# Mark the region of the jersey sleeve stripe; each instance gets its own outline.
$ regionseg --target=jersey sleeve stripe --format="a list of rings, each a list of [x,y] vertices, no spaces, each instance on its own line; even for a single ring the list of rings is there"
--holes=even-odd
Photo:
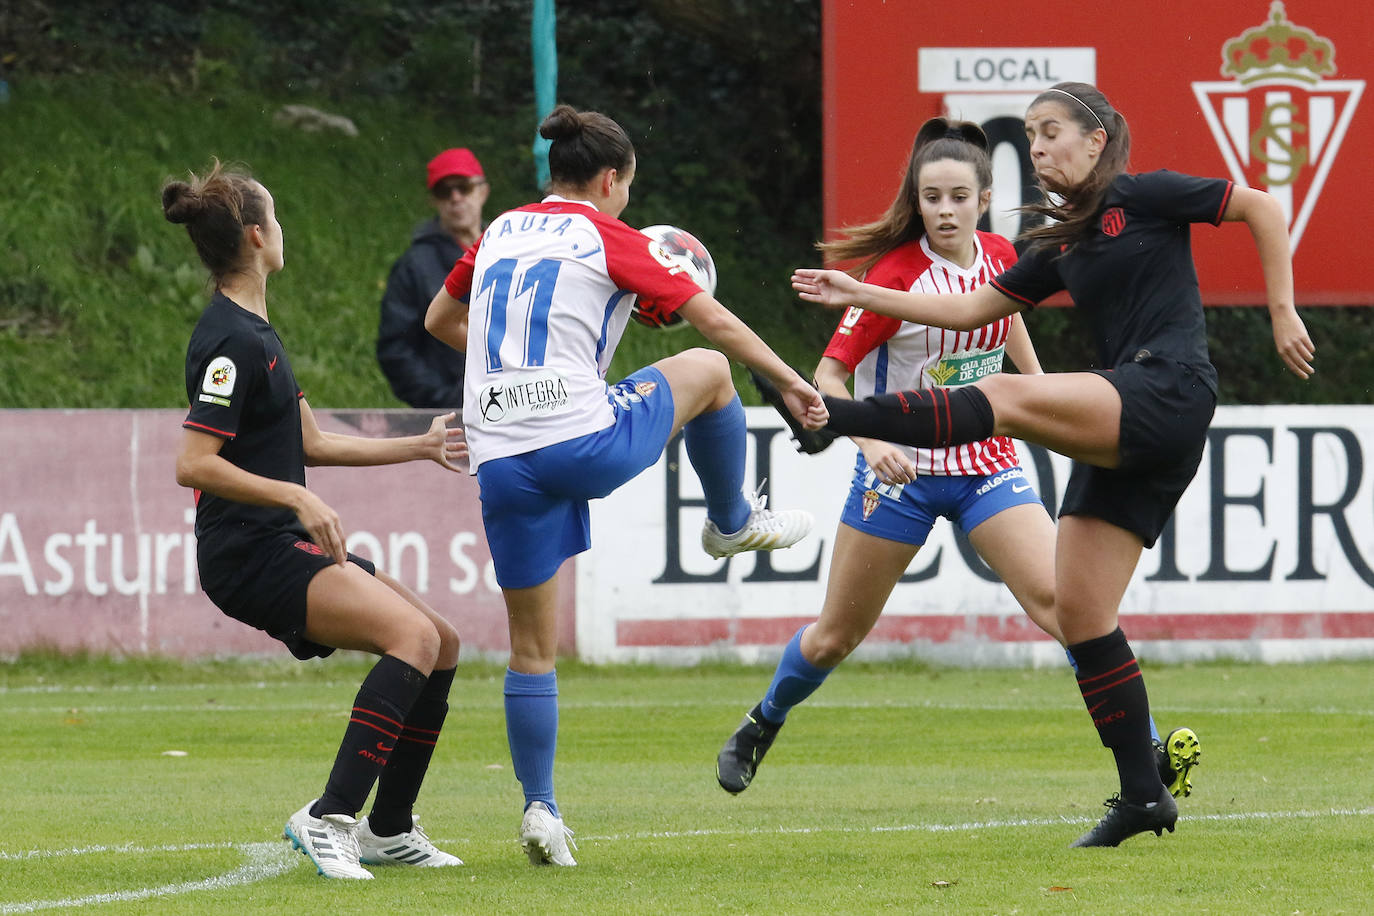
[[[1213,221],[1213,225],[1219,225],[1222,221],[1228,204],[1234,188],[1234,182],[1228,181],[1217,214]]]
[[[202,424],[187,420],[183,422],[183,428],[200,430],[228,439],[235,439],[236,433],[219,429]]]
[[[1035,305],[1034,301],[1011,291],[999,282],[999,278],[994,278],[988,281],[988,285],[990,285],[1000,293],[1018,302],[1031,306]]]

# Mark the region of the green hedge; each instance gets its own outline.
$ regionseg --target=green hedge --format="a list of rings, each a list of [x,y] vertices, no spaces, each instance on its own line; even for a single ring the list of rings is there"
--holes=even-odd
[[[276,194],[287,240],[287,268],[270,286],[271,314],[317,407],[397,407],[373,358],[377,304],[388,266],[404,247],[412,225],[428,213],[419,181],[424,161],[444,146],[467,145],[478,151],[493,183],[490,214],[537,197],[530,149],[534,126],[528,0],[361,0],[332,4],[328,18],[304,0],[227,0],[210,4],[25,1],[0,18],[0,71],[10,84],[10,100],[0,110],[0,407],[169,407],[183,404],[182,360],[186,337],[205,299],[203,277],[183,231],[162,221],[156,193],[163,178],[206,166],[212,156],[245,161]],[[828,338],[833,316],[797,302],[786,282],[792,266],[817,262],[812,242],[821,233],[819,3],[814,0],[587,1],[559,4],[560,99],[616,116],[635,139],[640,165],[627,221],[684,225],[709,244],[720,270],[719,296],[795,364],[811,365]],[[1367,403],[1374,385],[1369,309],[1309,309],[1303,314],[1319,347],[1319,376],[1303,385],[1282,374],[1263,309],[1225,308],[1208,313],[1226,403]],[[1047,369],[1073,369],[1090,364],[1091,352],[1069,309],[1040,309],[1029,323]],[[612,371],[621,373],[700,339],[692,331],[657,333],[635,328],[627,336]],[[272,115],[286,103],[307,104],[352,118],[361,136],[307,133],[273,125]]]

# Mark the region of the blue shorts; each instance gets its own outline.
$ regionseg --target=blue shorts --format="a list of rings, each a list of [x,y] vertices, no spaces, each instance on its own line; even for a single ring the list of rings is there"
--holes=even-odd
[[[1024,504],[1041,504],[1041,499],[1019,465],[993,475],[979,476],[920,476],[913,483],[891,485],[880,483],[860,452],[857,458],[851,487],[842,511],[841,522],[859,531],[877,537],[917,546],[924,545],[936,519],[943,515],[967,533],[989,518],[1011,507]]]
[[[609,389],[614,423],[603,430],[529,452],[485,462],[477,468],[483,523],[499,586],[510,589],[532,587],[553,577],[565,560],[590,547],[589,499],[604,497],[658,461],[671,435],[674,417],[673,395],[664,375],[650,366],[634,373]]]

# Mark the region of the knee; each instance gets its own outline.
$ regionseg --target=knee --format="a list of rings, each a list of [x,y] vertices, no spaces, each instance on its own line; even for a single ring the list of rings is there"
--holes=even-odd
[[[692,371],[698,378],[711,384],[718,390],[728,387],[733,394],[733,385],[729,360],[724,354],[716,350],[705,348],[693,348],[681,353],[682,357],[691,361]]]
[[[459,659],[460,649],[460,638],[458,632],[454,626],[446,620],[440,619],[434,622],[439,641],[434,668],[438,670],[444,670],[456,667]]]
[[[1035,619],[1056,619],[1059,613],[1054,584],[1052,578],[1045,581],[1032,582],[1022,587],[1021,592],[1017,596],[1021,601],[1027,613]]]
[[[822,630],[815,632],[820,628],[813,626],[808,629],[803,641],[803,655],[810,664],[820,668],[832,668],[839,664],[852,653],[862,640],[863,636],[832,630]]]
[[[1007,373],[995,373],[979,380],[974,386],[985,396],[992,411],[995,430],[997,434],[1019,434],[1024,413],[1023,406],[1025,389],[1020,387],[1020,383],[1026,376]]]
[[[1113,607],[1094,607],[1072,602],[1057,600],[1055,606],[1055,618],[1061,631],[1064,644],[1069,646],[1105,635],[1113,631],[1118,625],[1117,610]]]
[[[427,675],[435,669],[439,660],[442,640],[438,629],[429,618],[417,614],[418,623],[406,627],[391,640],[389,645],[383,647],[385,653],[399,658]]]
[[[729,377],[730,373],[729,359],[720,351],[702,347],[696,347],[688,351],[693,359],[701,364],[703,372],[709,373],[713,377]]]
[[[738,397],[734,384],[729,358],[719,351],[703,349],[703,374],[711,380],[713,398],[708,410],[720,410],[726,408]]]
[[[1049,635],[1063,643],[1062,631],[1058,624],[1058,609],[1055,602],[1055,593],[1052,586],[1032,586],[1027,592],[1020,596],[1024,609],[1031,620]]]

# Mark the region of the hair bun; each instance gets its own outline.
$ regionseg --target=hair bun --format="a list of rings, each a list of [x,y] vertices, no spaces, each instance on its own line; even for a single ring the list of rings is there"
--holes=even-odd
[[[937,140],[947,139],[968,143],[986,152],[989,152],[989,144],[985,133],[977,123],[970,121],[954,121],[944,117],[937,116],[926,121],[918,131],[915,143],[917,149]]]
[[[568,104],[559,104],[544,118],[539,127],[539,134],[542,138],[552,141],[580,133],[583,129],[583,122],[577,110]]]
[[[170,222],[177,224],[188,223],[202,212],[204,205],[189,183],[182,181],[174,181],[169,183],[162,189],[162,202],[165,218]]]
[[[947,135],[973,145],[985,151],[989,151],[989,145],[987,137],[981,126],[974,122],[968,121],[961,121],[951,126]]]

